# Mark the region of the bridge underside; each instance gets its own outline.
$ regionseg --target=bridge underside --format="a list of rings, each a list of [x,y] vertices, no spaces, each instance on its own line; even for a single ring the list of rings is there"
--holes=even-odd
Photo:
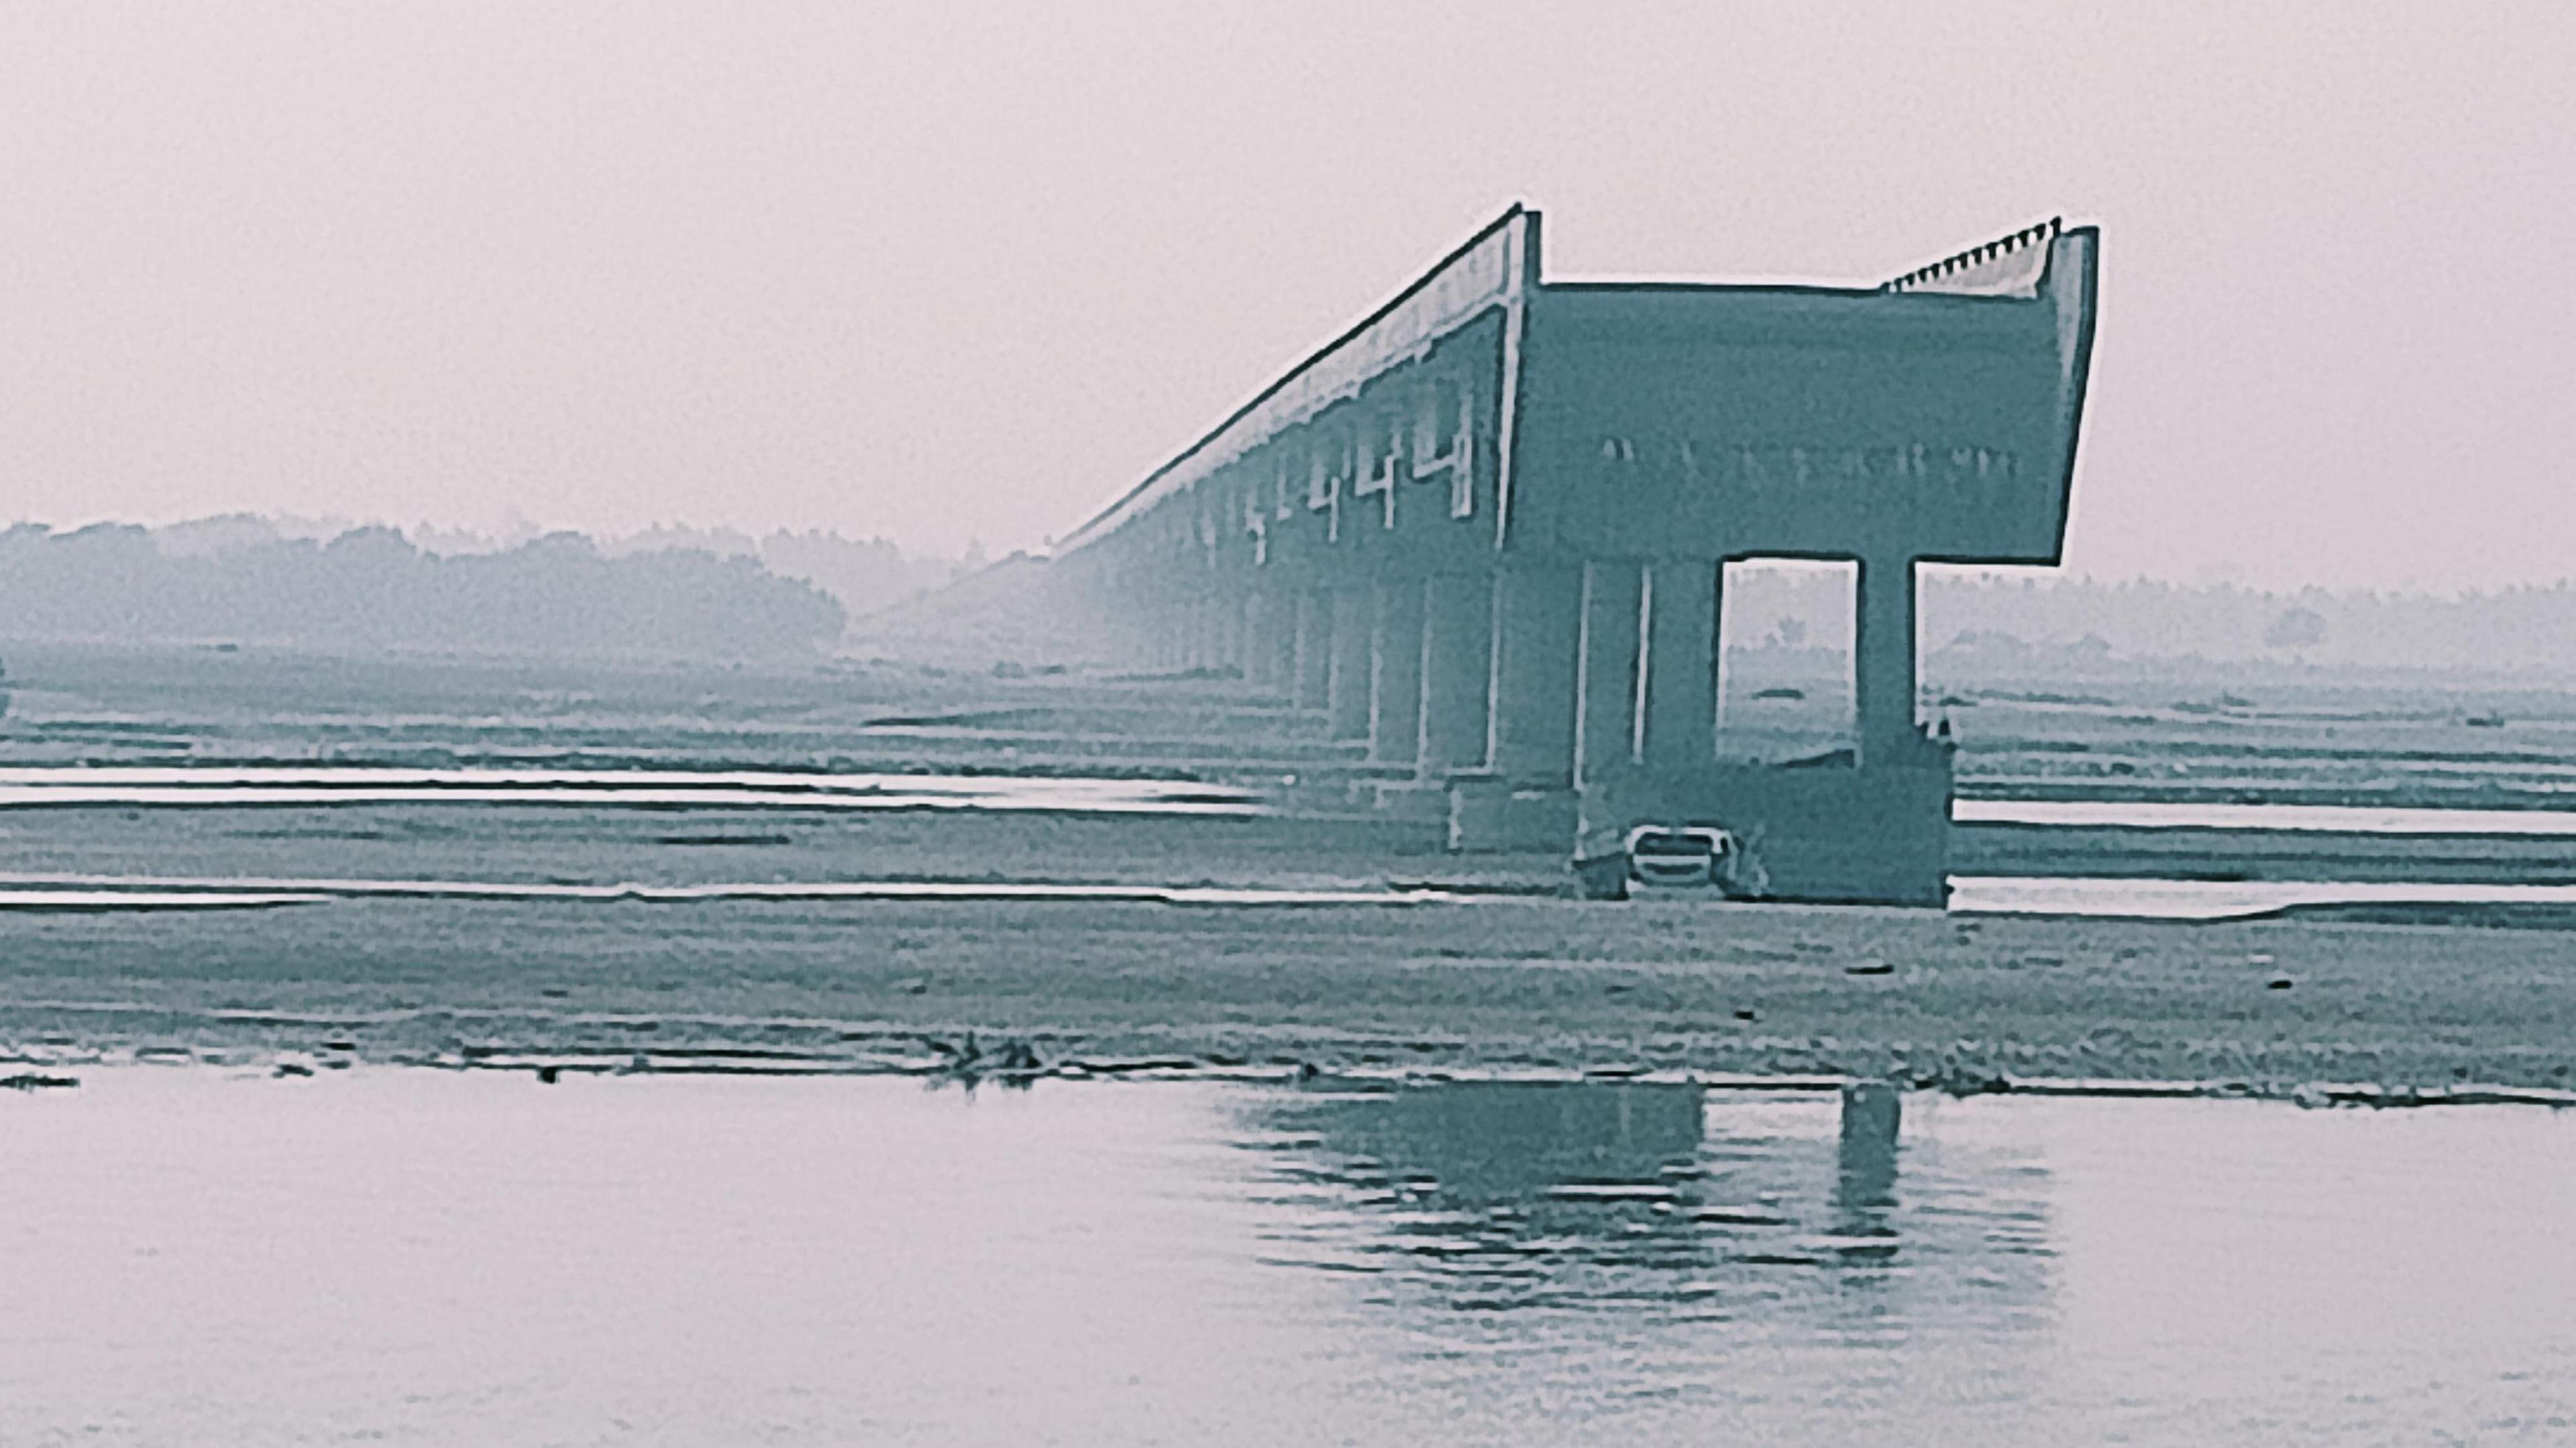
[[[1717,758],[1718,642],[1723,635],[1720,561],[1667,559],[1375,579],[1370,586],[1256,592],[1168,613],[1124,640],[1123,656],[1145,668],[1226,672],[1328,719],[1334,738],[1365,742],[1378,779],[1368,803],[1393,812],[1446,817],[1454,850],[1562,850],[1578,856],[1620,848],[1634,824],[1711,825],[1754,840],[1774,894],[1787,898],[1939,904],[1946,861],[1950,752],[1917,723],[1910,569],[1863,570],[1855,664],[1857,747],[1786,765]]]

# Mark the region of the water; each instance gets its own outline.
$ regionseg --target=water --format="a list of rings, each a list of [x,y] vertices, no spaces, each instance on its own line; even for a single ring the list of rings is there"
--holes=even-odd
[[[2576,1249],[2562,1228],[2576,1177],[2576,1116],[2513,1108],[2369,1113],[2226,1101],[1932,1100],[1843,1112],[1833,1096],[1754,1096],[1679,1086],[1455,1083],[1365,1090],[1204,1082],[932,1091],[897,1079],[566,1078],[363,1069],[292,1082],[137,1066],[87,1071],[80,1089],[0,1097],[0,1136],[18,1184],[0,1240],[0,1442],[1191,1443],[1691,1441],[1902,1443],[2556,1441],[2576,1432]]]
[[[2040,800],[1966,799],[1953,801],[1952,818],[1956,824],[2150,830],[2278,831],[2367,835],[2465,835],[2553,837],[2576,836],[2576,810],[2252,804],[2125,800]]]
[[[409,804],[501,804],[579,807],[840,810],[947,810],[1253,815],[1267,810],[1259,794],[1245,788],[1178,781],[1068,775],[1025,776],[708,769],[432,769],[359,766],[0,766],[0,808],[153,806],[216,808]],[[1964,799],[1953,802],[1952,818],[1958,824],[2142,830],[2278,831],[2383,836],[2460,835],[2550,838],[2576,836],[2576,811],[2101,800]]]
[[[2109,877],[1953,877],[1947,906],[1954,914],[2027,915],[2212,922],[2334,907],[2375,907],[2397,911],[2576,913],[2576,884],[2307,880],[2242,881]]]
[[[262,909],[323,903],[334,897],[320,893],[246,890],[226,888],[200,889],[111,888],[93,889],[50,886],[32,889],[0,887],[0,910],[46,913],[93,913],[143,911],[195,911],[229,909]]]
[[[362,899],[508,900],[582,904],[683,904],[730,900],[864,904],[889,901],[1124,903],[1210,908],[1472,906],[1502,898],[1431,888],[1332,888],[928,880],[725,881],[672,884],[625,882],[597,885],[488,880],[302,878],[0,874],[0,911],[49,912],[155,911],[272,908]],[[2334,907],[2368,907],[2398,911],[2548,911],[2559,917],[2576,910],[2576,884],[2350,881],[2216,881],[2191,879],[1955,876],[1951,878],[1950,913],[2212,922]]]
[[[1174,781],[1113,778],[665,769],[423,769],[368,766],[140,767],[136,766],[0,767],[0,808],[133,806],[223,808],[298,806],[447,805],[542,805],[591,808],[839,811],[943,809],[1170,815],[1250,815],[1261,810],[1253,796],[1239,789]]]
[[[271,908],[361,899],[507,900],[584,904],[682,904],[730,900],[865,904],[880,902],[1108,902],[1211,908],[1473,906],[1504,898],[1432,888],[1338,888],[923,880],[715,881],[679,884],[628,882],[595,885],[494,880],[310,878],[0,874],[0,911],[79,912]],[[2353,881],[2222,881],[2162,878],[1953,876],[1948,908],[1951,913],[2212,922],[2334,907],[2371,907],[2388,910],[2576,912],[2576,884]]]
[[[1358,745],[1325,738],[1321,720],[1213,683],[977,679],[862,667],[762,672],[60,648],[27,653],[17,717],[0,722],[0,909],[213,909],[223,891],[245,906],[311,905],[364,892],[489,898],[542,886],[572,898],[1054,896],[1206,903],[1383,904],[1391,884],[1558,885],[1562,873],[1437,855],[1438,823],[1354,814],[1375,773]],[[2517,696],[2511,730],[2468,729],[2440,697],[2267,687],[2265,708],[2150,708],[2167,683],[2081,703],[1986,696],[1969,709],[1955,854],[1963,909],[1992,912],[2225,919],[2303,908],[2468,913],[2527,924],[2561,923],[2575,871],[2576,717],[2557,696]]]
[[[678,904],[728,900],[883,902],[974,902],[1007,901],[1106,902],[1237,908],[1279,906],[1390,906],[1467,903],[1473,896],[1426,888],[1349,890],[1172,885],[1071,884],[1042,882],[898,880],[579,885],[506,881],[39,876],[0,876],[0,909],[198,909],[323,903],[336,899],[376,898]]]

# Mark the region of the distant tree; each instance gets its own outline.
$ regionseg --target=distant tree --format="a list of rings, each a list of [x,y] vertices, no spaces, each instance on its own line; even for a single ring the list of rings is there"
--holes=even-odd
[[[1941,652],[1958,654],[1985,661],[2020,659],[2033,652],[2033,644],[2015,634],[2001,629],[1976,630],[1959,630]]]
[[[2264,641],[2267,647],[2293,651],[2303,651],[2323,645],[2328,635],[2327,620],[2320,614],[2306,607],[2293,606],[2280,613],[2265,630]]]
[[[680,549],[609,557],[584,535],[555,532],[501,551],[447,555],[425,553],[395,529],[350,529],[327,540],[225,538],[225,547],[162,551],[147,529],[103,524],[67,534],[17,527],[0,534],[0,621],[13,636],[140,641],[251,641],[331,649],[421,648],[464,652],[736,658],[800,654],[831,647],[844,631],[846,611],[830,594],[805,581],[781,577],[751,557]]]

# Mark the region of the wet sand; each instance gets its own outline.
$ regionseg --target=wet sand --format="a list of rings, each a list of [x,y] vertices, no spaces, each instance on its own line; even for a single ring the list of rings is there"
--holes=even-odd
[[[1138,1069],[1517,1072],[1627,1071],[1882,1076],[1967,1092],[2034,1078],[2204,1082],[2284,1098],[2322,1081],[2418,1090],[2478,1083],[2547,1091],[2576,1085],[2576,949],[2565,932],[2288,919],[2224,924],[1959,918],[1901,910],[1496,898],[1455,905],[1241,907],[1098,902],[712,901],[688,903],[355,899],[243,912],[9,914],[0,918],[0,1051],[43,1067],[125,1054],[456,1065],[936,1072],[984,1072],[1006,1067],[1100,1073]]]

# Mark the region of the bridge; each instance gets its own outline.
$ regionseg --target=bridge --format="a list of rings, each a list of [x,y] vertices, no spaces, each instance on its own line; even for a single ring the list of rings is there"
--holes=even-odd
[[[1061,541],[1048,571],[1059,604],[1097,620],[1116,655],[1142,667],[1229,670],[1310,710],[1404,779],[1376,790],[1380,809],[1446,813],[1452,849],[1613,850],[1638,823],[1714,827],[1754,844],[1772,893],[1785,898],[1937,904],[1943,900],[1951,774],[1948,742],[1926,728],[1916,692],[1916,564],[2055,564],[2061,558],[2093,328],[2098,232],[2048,221],[1870,287],[1559,280],[1543,275],[1541,215],[1516,206]],[[1726,562],[1759,559],[1833,560],[1856,565],[1855,748],[1788,764],[1720,760],[1715,727]]]

